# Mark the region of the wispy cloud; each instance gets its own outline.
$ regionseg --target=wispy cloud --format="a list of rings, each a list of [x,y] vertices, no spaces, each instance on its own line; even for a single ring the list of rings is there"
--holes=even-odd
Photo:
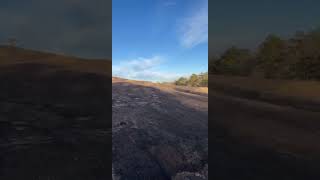
[[[189,17],[185,18],[180,27],[180,29],[179,33],[181,33],[180,40],[182,46],[186,48],[191,48],[208,41],[208,1],[205,0],[203,4],[199,7],[194,9],[194,11]]]
[[[139,58],[131,60],[125,61],[123,61],[117,65],[113,65],[112,70],[113,76],[117,76],[119,77],[138,80],[157,81],[165,82],[166,81],[172,81],[176,79],[182,75],[175,73],[166,72],[159,70],[159,66],[164,62],[164,59],[160,56],[152,56],[154,57],[146,58]]]

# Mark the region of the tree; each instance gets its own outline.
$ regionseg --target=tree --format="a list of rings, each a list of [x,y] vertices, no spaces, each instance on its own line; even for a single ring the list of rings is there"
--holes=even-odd
[[[176,82],[175,80],[175,85],[184,86],[186,86],[188,82],[188,79],[184,77],[179,78]]]
[[[253,57],[251,53],[248,49],[242,49],[235,47],[231,47],[224,52],[219,59],[215,60],[211,60],[209,67],[210,73],[217,74],[239,75],[243,76],[244,75],[248,75],[251,73],[252,69],[252,62]]]
[[[201,73],[200,76],[200,82],[199,86],[202,87],[208,87],[208,73]]]
[[[249,51],[249,50],[232,47],[228,49],[218,58],[212,58],[209,62],[209,72],[213,74],[233,75],[242,76],[242,75],[247,76],[249,75],[270,78],[293,79],[303,79],[308,80],[312,79],[316,80],[320,80],[320,28],[309,32],[298,32],[291,38],[286,41],[275,35],[270,35],[263,41],[254,54]]]
[[[214,57],[210,59],[209,58],[208,67],[209,65],[208,69],[210,74],[222,74],[220,66],[221,65],[220,61],[221,63],[220,59]]]
[[[270,78],[275,77],[277,76],[277,72],[280,66],[281,61],[284,59],[283,56],[286,45],[285,41],[284,41],[279,37],[275,35],[269,35],[265,40],[260,46],[258,50],[257,57],[259,66],[264,70],[265,76],[265,77]]]
[[[199,75],[195,74],[193,74],[188,78],[182,77],[175,81],[175,85],[183,86],[200,87],[208,87],[208,74],[207,72],[205,73],[200,73]]]
[[[194,74],[192,74],[189,79],[188,81],[188,85],[191,86],[197,86],[198,82],[198,75]]]
[[[300,35],[299,40],[296,36],[294,39],[295,44],[292,46],[290,54],[295,54],[294,63],[292,70],[293,73],[295,78],[304,79],[308,80],[309,79],[316,79],[320,80],[320,29],[318,29],[305,34],[301,37]]]

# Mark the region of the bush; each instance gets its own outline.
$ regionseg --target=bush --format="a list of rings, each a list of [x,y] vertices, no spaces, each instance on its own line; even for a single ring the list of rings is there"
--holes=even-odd
[[[183,77],[180,78],[176,81],[175,82],[176,85],[184,86],[187,85],[188,79]]]
[[[197,74],[193,74],[188,78],[182,77],[175,81],[175,85],[184,86],[201,87],[208,87],[208,73],[202,73],[198,75]]]
[[[219,58],[212,58],[209,62],[209,73],[212,74],[233,75],[240,76],[253,76],[258,72],[266,78],[291,79],[320,80],[320,29],[306,33],[302,32],[297,32],[293,38],[286,40],[284,40],[275,35],[269,35],[261,44],[257,49],[256,52],[252,52],[246,49],[242,49],[235,47],[228,48]]]

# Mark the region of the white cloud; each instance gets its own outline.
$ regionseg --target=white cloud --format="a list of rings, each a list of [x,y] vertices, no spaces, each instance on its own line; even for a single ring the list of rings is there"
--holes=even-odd
[[[162,72],[164,71],[159,70],[159,66],[164,62],[163,58],[159,56],[154,56],[150,58],[139,58],[127,61],[124,61],[117,65],[113,65],[112,70],[113,76],[121,77],[123,78],[139,80],[154,81],[158,81],[163,82],[168,81],[172,81],[180,77],[181,77],[181,75],[176,73]]]
[[[208,1],[204,1],[204,3],[200,8],[196,8],[192,14],[192,15],[185,19],[180,27],[180,29],[179,33],[183,34],[180,36],[181,45],[186,48],[191,48],[208,41]]]

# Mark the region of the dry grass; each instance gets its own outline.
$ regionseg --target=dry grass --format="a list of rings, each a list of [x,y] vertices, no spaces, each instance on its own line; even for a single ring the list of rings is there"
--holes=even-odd
[[[131,80],[114,77],[112,79],[113,82],[130,82],[130,83],[139,85],[144,86],[152,87],[157,88],[164,91],[175,91],[189,93],[194,94],[207,95],[208,93],[208,88],[206,87],[193,87],[181,86],[177,86],[173,84],[167,83],[155,83],[147,81],[143,81]]]
[[[196,94],[202,94],[207,95],[208,93],[208,88],[206,87],[189,87],[179,86],[175,86],[175,90],[189,93]]]
[[[274,151],[298,157],[308,158],[319,157],[320,147],[317,142],[319,138],[320,101],[320,82],[312,81],[282,80],[261,79],[245,77],[232,77],[211,75],[209,78],[210,96],[211,105],[209,110],[216,118],[211,121],[218,123],[228,131],[229,135],[242,142],[268,148]],[[222,94],[228,94],[224,97]]]
[[[111,61],[106,59],[88,59],[80,58],[72,56],[60,55],[47,52],[42,52],[33,50],[29,50],[20,48],[11,48],[3,45],[0,49],[0,66],[4,66],[17,64],[22,63],[35,63],[51,65],[59,66],[62,68],[67,68],[68,70],[72,70],[84,72],[100,73],[103,74],[111,75],[112,68]]]
[[[228,87],[237,87],[243,89],[251,90],[253,91],[270,93],[282,96],[298,97],[303,98],[318,100],[320,100],[320,82],[314,81],[289,80],[281,80],[261,79],[257,78],[239,77],[230,77],[226,76],[210,75],[209,79],[211,84],[219,84]]]

